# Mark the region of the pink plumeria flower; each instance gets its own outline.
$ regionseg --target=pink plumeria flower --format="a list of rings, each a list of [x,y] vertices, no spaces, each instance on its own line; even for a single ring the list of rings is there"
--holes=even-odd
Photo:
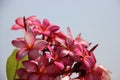
[[[59,26],[55,25],[51,25],[49,21],[46,19],[44,19],[42,24],[37,28],[34,29],[34,32],[40,34],[44,34],[42,35],[48,36],[52,33],[57,31],[59,28]]]
[[[63,49],[61,51],[62,54],[66,56],[66,55],[70,55],[72,57],[75,55],[82,55],[80,51],[80,48],[78,44],[76,44],[74,38],[72,36],[70,28],[68,26],[67,30],[68,34],[66,35],[63,34],[63,36],[65,36],[65,38],[63,37],[64,38],[56,38],[56,42],[57,41],[62,45]]]
[[[95,66],[91,71],[87,73],[85,77],[84,77],[79,80],[110,80],[110,73],[105,67],[101,66]]]
[[[17,53],[17,57],[16,55],[17,60],[20,60],[28,54],[30,59],[35,59],[39,57],[39,50],[42,50],[47,47],[48,43],[47,41],[43,40],[36,40],[35,35],[34,36],[33,32],[29,31],[25,33],[25,39],[21,39],[13,40],[12,43],[15,47],[19,48],[19,51]]]
[[[97,66],[97,67],[96,71],[100,74],[101,78],[101,80],[111,80],[110,77],[110,73],[111,73],[108,69],[103,66]]]
[[[52,48],[53,47],[48,46],[50,47],[48,47],[50,51],[50,54],[48,53],[47,52],[45,56],[50,59],[51,59],[52,62],[58,67],[59,67],[60,70],[62,70],[66,67],[64,66],[71,66],[72,65],[72,61],[66,57],[64,57],[61,53],[60,55],[61,51],[61,49],[62,48],[58,47],[55,52]]]
[[[25,68],[26,69],[20,68],[22,69],[18,69],[17,74],[19,77],[19,78],[25,80],[23,79],[28,80],[51,80],[55,78],[53,77],[56,77],[60,71],[58,67],[52,64],[49,64],[48,59],[41,55],[39,61],[37,62],[32,61],[28,60],[29,61],[24,61],[23,64]],[[22,75],[23,74],[25,75]]]
[[[13,25],[11,29],[13,30],[24,29],[30,26],[40,26],[41,24],[40,20],[35,16],[31,16],[27,18],[26,17],[25,22],[23,17],[20,17],[15,20],[15,24]]]

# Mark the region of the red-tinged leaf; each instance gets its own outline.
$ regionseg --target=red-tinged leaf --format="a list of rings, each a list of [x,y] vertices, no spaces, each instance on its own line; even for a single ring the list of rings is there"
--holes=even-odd
[[[14,79],[18,76],[16,76],[16,71],[18,68],[22,68],[23,66],[21,62],[28,59],[27,56],[23,59],[21,61],[17,61],[16,58],[16,54],[18,51],[16,48],[9,57],[8,57],[6,65],[6,68],[7,80],[16,80]]]

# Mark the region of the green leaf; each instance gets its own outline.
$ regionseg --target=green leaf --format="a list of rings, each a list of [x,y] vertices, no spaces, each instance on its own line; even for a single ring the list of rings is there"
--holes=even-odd
[[[23,59],[20,61],[16,61],[16,54],[18,50],[16,48],[8,58],[7,60],[6,69],[7,79],[10,80],[14,80],[18,77],[16,75],[16,71],[18,68],[22,68],[23,67],[22,62],[23,61],[28,60],[28,57],[27,56]]]

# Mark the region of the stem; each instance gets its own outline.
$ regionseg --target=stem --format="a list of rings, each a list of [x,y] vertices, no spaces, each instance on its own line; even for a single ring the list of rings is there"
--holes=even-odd
[[[25,16],[24,15],[23,19],[25,31],[27,31],[27,28],[25,20]]]
[[[98,44],[97,44],[88,52],[91,52],[95,50],[97,48]]]

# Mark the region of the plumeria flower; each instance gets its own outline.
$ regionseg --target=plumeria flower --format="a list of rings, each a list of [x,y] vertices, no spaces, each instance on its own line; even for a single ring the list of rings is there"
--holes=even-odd
[[[27,27],[32,26],[40,26],[41,24],[40,20],[35,16],[31,16],[25,19],[24,17],[20,17],[15,20],[15,24],[13,25],[11,29],[13,30],[24,29]]]
[[[67,35],[63,34],[62,33],[63,37],[63,38],[56,38],[56,42],[57,40],[61,45],[63,48],[62,47],[61,52],[64,56],[69,55],[73,58],[73,57],[76,58],[74,57],[78,58],[75,56],[82,56],[82,52],[80,51],[82,51],[79,45],[80,44],[81,46],[80,42],[79,44],[78,41],[73,38],[72,35],[70,28],[68,26],[67,31],[68,32]],[[64,37],[64,36],[65,36],[66,37]]]
[[[50,36],[51,33],[56,32],[59,28],[59,26],[55,25],[51,25],[49,21],[46,19],[44,19],[42,24],[37,28],[34,29],[35,33],[42,34],[46,36]]]
[[[72,61],[66,57],[63,57],[63,55],[59,53],[61,53],[60,50],[61,52],[61,47],[58,47],[56,51],[54,51],[50,46],[48,47],[50,51],[50,55],[49,53],[46,53],[45,57],[46,55],[46,58],[52,59],[51,60],[54,64],[60,68],[60,70],[62,70],[66,67],[64,66],[68,66],[72,65]]]
[[[95,66],[94,69],[93,69],[89,72],[87,73],[85,77],[84,77],[79,80],[110,80],[110,73],[105,67],[101,66]]]
[[[50,80],[54,79],[55,75],[56,77],[57,75],[60,71],[58,67],[52,64],[49,64],[48,59],[41,55],[39,61],[37,62],[32,61],[28,60],[29,61],[24,61],[23,64],[25,68],[26,69],[22,68],[18,69],[17,74],[19,76],[20,80],[23,80],[21,79],[25,80],[24,79],[27,80]],[[23,74],[25,75],[22,75]]]
[[[19,51],[17,53],[17,57],[16,55],[17,60],[20,60],[28,54],[30,59],[35,59],[39,57],[39,50],[42,50],[47,47],[48,43],[47,41],[43,40],[36,40],[35,36],[34,36],[33,32],[29,31],[25,33],[25,39],[20,39],[20,38],[16,40],[13,40],[12,43],[15,47],[19,48]]]

